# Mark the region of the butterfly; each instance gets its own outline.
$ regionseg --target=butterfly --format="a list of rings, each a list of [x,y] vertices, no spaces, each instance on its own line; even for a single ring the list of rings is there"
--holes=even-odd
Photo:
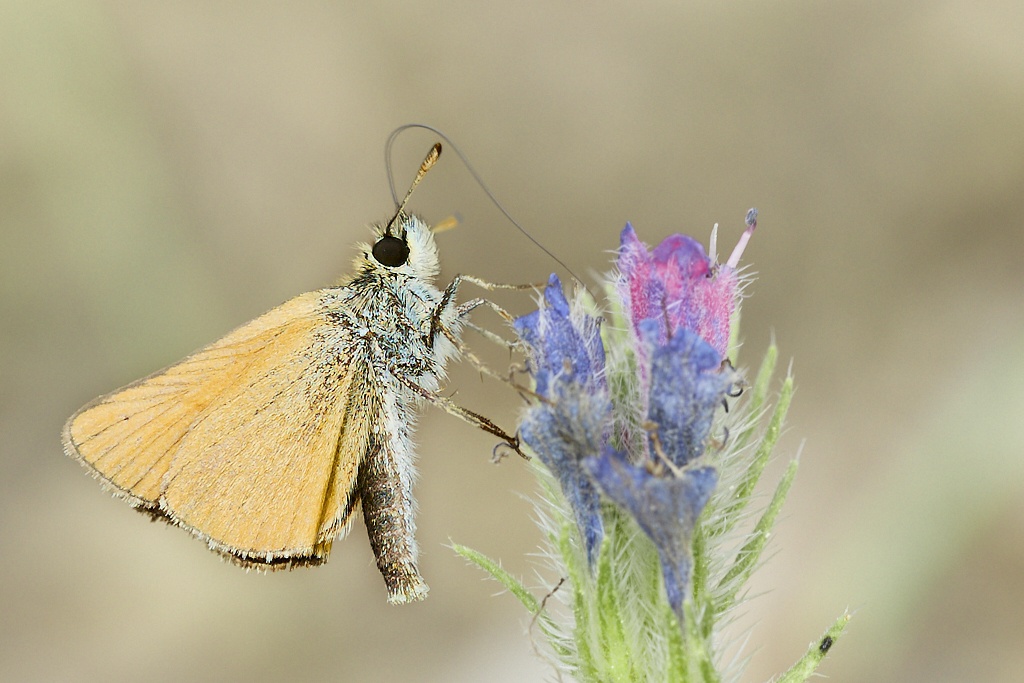
[[[429,590],[417,568],[413,490],[414,456],[411,440],[419,406],[427,400],[492,433],[519,453],[518,441],[485,418],[437,394],[448,360],[462,353],[460,334],[466,314],[486,301],[478,298],[459,305],[455,301],[460,281],[485,282],[459,275],[442,291],[432,284],[440,268],[433,232],[423,220],[404,212],[404,200],[391,221],[375,227],[373,244],[360,244],[352,273],[333,286],[299,295],[167,368],[92,401],[70,417],[63,430],[64,450],[131,506],[190,532],[215,551],[246,568],[275,569],[326,563],[334,540],[344,533],[360,510],[392,604],[422,599]],[[437,143],[422,165],[413,188],[441,154]]]

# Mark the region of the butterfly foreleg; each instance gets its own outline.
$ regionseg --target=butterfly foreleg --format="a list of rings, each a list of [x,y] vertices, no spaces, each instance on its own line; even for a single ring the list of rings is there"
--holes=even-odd
[[[476,298],[457,306],[453,306],[454,299],[461,282],[468,282],[489,291],[500,290],[518,290],[537,289],[538,284],[506,284],[492,283],[469,275],[456,275],[444,291],[439,302],[434,309],[431,318],[430,339],[434,338],[441,328],[446,326],[444,317],[448,317],[454,320],[460,320],[480,306],[487,306],[496,313],[507,323],[511,324],[514,318],[508,311],[490,300],[483,298]],[[469,325],[483,336],[500,345],[507,347],[511,344],[498,336],[474,325]]]
[[[468,282],[488,291],[503,290],[528,290],[530,289],[537,290],[544,287],[547,283],[546,282],[538,283],[515,284],[499,283],[492,283],[473,276],[466,275],[456,276],[464,281]]]
[[[463,407],[451,400],[421,386],[411,379],[400,374],[393,374],[397,380],[419,397],[474,426],[501,439],[506,445],[522,457],[528,459],[521,449],[518,435],[512,435],[507,433],[487,417]]]
[[[429,328],[425,341],[428,349],[433,350],[439,338],[445,338],[456,351],[482,373],[499,380],[507,381],[507,378],[500,375],[489,368],[463,343],[457,332],[460,326],[468,323],[464,318],[473,310],[482,305],[489,305],[499,312],[508,322],[512,322],[512,316],[495,304],[482,299],[475,299],[458,306],[454,305],[454,299],[463,276],[456,276],[444,291],[438,302],[431,311]],[[515,343],[507,341],[496,334],[469,323],[471,327],[493,342],[510,350],[515,348]]]
[[[502,375],[492,369],[471,350],[448,328],[442,328],[441,332],[445,337],[455,348],[461,357],[468,361],[476,370],[482,374],[502,382],[509,383],[512,376],[511,372],[507,375]],[[514,344],[508,346],[509,350],[514,349]]]
[[[481,306],[485,306],[489,308],[510,325],[514,322],[514,317],[502,307],[486,298],[476,298],[459,305],[456,311],[457,317],[461,319],[466,317],[470,312]],[[544,283],[508,284],[491,283],[472,276],[458,276],[463,280],[489,291],[500,290],[518,290],[537,289],[544,286]],[[474,330],[483,337],[496,344],[514,350],[517,346],[515,341],[511,342],[492,332],[467,321],[464,324]]]

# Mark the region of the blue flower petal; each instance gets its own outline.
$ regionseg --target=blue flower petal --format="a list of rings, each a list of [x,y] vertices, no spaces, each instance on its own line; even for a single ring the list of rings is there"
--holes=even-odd
[[[686,596],[692,561],[690,549],[693,529],[697,519],[710,498],[718,479],[716,470],[710,466],[683,470],[676,475],[668,468],[636,466],[627,462],[623,455],[609,448],[600,457],[587,459],[585,466],[600,488],[609,499],[632,516],[643,531],[650,537],[658,552],[668,601],[681,622],[683,618],[683,602]]]
[[[604,533],[600,512],[600,500],[598,492],[582,464],[584,460],[600,452],[602,435],[606,416],[610,415],[610,404],[590,401],[584,394],[567,390],[552,404],[538,404],[528,410],[520,426],[521,437],[555,476],[569,505],[584,543],[589,565],[593,566]]]
[[[611,406],[604,379],[604,352],[597,319],[572,310],[564,296],[558,276],[552,275],[544,293],[544,305],[538,310],[514,321],[514,326],[521,339],[531,347],[527,365],[536,382],[535,391],[541,399],[527,410],[520,427],[522,438],[556,477],[569,504],[586,545],[588,559],[592,566],[603,535],[598,492],[581,466],[583,459],[599,454],[607,440],[607,431],[611,416]]]
[[[664,345],[656,346],[650,354],[650,389],[648,405],[648,421],[651,425],[650,442],[650,456],[656,460],[659,454],[666,456],[675,466],[681,467],[703,454],[715,412],[725,398],[736,377],[730,369],[721,367],[722,359],[714,348],[695,333],[685,329],[677,329]],[[640,334],[647,341],[656,340],[660,331],[658,321],[650,320],[639,323]]]
[[[559,278],[553,273],[544,292],[544,306],[538,310],[516,319],[513,325],[521,339],[532,348],[533,354],[529,360],[531,372],[536,380],[536,392],[544,397],[549,391],[549,383],[556,377],[566,373],[570,374],[576,383],[587,385],[594,383],[603,387],[604,351],[600,338],[598,320],[590,316],[577,316],[576,321],[562,290]]]

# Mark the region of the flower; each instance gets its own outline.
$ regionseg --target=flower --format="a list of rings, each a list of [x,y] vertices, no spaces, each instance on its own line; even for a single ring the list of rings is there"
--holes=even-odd
[[[620,248],[617,263],[620,275],[617,285],[618,295],[638,337],[640,321],[651,319],[661,321],[659,341],[663,341],[679,329],[689,329],[705,340],[724,358],[727,354],[732,318],[738,302],[739,282],[736,267],[746,245],[756,226],[757,209],[750,209],[746,219],[747,228],[726,264],[717,265],[715,253],[709,257],[700,243],[691,237],[679,234],[668,237],[651,252],[638,238],[631,224],[627,223],[620,236]]]
[[[604,532],[598,491],[632,517],[654,544],[661,563],[668,602],[680,620],[690,574],[690,541],[695,523],[718,481],[714,467],[692,465],[706,450],[715,412],[724,401],[737,376],[723,360],[738,287],[734,267],[714,264],[694,239],[674,234],[649,253],[629,224],[623,232],[618,264],[621,275],[618,290],[632,330],[631,343],[613,351],[632,355],[634,362],[622,364],[640,375],[642,410],[612,402],[605,377],[605,350],[599,334],[599,321],[567,303],[557,276],[550,277],[540,309],[514,321],[515,330],[530,349],[528,364],[539,400],[528,409],[521,424],[521,436],[557,478],[585,544],[589,566],[593,566]],[[631,440],[622,437],[619,451],[608,443],[616,412],[640,413],[646,438]]]
[[[639,325],[641,338],[654,350],[647,353],[650,357],[650,385],[648,399],[647,427],[649,443],[647,457],[663,456],[674,466],[683,467],[703,454],[716,410],[723,403],[737,378],[730,366],[724,365],[718,352],[701,337],[687,329],[680,329],[664,343],[658,344],[659,326],[657,320],[644,320]]]
[[[521,436],[555,475],[575,517],[580,534],[584,541],[589,564],[593,565],[604,532],[599,510],[600,501],[596,488],[581,466],[583,459],[599,454],[607,441],[611,407],[604,376],[605,356],[599,330],[599,320],[584,313],[581,308],[571,309],[556,275],[552,275],[544,292],[543,304],[540,309],[517,319],[514,326],[521,339],[529,345],[528,368],[535,381],[535,393],[541,399],[527,410],[520,426]]]
[[[709,253],[692,238],[674,234],[650,251],[628,224],[622,233],[616,273],[606,280],[608,325],[585,313],[579,297],[569,304],[555,275],[549,279],[540,309],[513,322],[526,349],[536,391],[520,427],[523,440],[538,456],[542,497],[536,509],[546,540],[544,556],[551,562],[557,582],[546,583],[543,600],[493,560],[459,545],[456,552],[485,570],[519,599],[531,615],[531,625],[548,643],[559,673],[583,681],[634,680],[736,681],[743,658],[723,662],[721,625],[745,596],[744,585],[757,567],[798,468],[792,460],[741,546],[736,548],[735,530],[756,511],[754,492],[775,447],[793,394],[793,380],[787,376],[772,403],[769,397],[778,351],[770,346],[752,384],[751,396],[727,415],[721,410],[739,376],[728,359],[742,283],[736,267],[756,225],[756,211],[750,210],[744,234],[725,264],[717,262],[714,231]],[[845,628],[849,615],[843,615],[780,680],[806,681]],[[738,426],[734,437],[717,442],[712,432],[719,429],[727,438],[729,426]],[[549,598],[563,602],[566,610],[550,609]]]
[[[688,469],[677,474],[667,467],[636,466],[628,463],[621,453],[608,449],[601,457],[588,459],[586,463],[589,472],[599,484],[603,493],[617,505],[630,514],[655,546],[660,561],[667,599],[679,622],[683,624],[683,605],[691,569],[691,538],[697,519],[710,498],[718,479],[717,471],[711,466]]]
[[[605,376],[605,349],[601,341],[599,321],[566,301],[558,276],[552,275],[544,292],[542,307],[514,322],[518,335],[529,346],[528,364],[539,400],[527,410],[520,428],[523,439],[557,478],[584,542],[589,566],[593,567],[604,533],[598,491],[632,517],[654,544],[661,562],[666,595],[679,620],[690,574],[690,541],[696,522],[719,478],[714,467],[694,465],[706,449],[715,412],[724,402],[737,375],[724,360],[738,291],[737,254],[724,267],[712,262],[696,239],[673,234],[650,252],[627,223],[618,259],[618,289],[631,331],[629,344],[610,347],[614,353],[632,356],[633,361],[621,364],[640,376],[640,396],[618,396],[619,405],[611,400]],[[627,413],[641,416],[645,438],[629,439],[627,427],[620,436],[619,451],[609,443],[612,424],[630,424],[629,419],[615,419]],[[748,214],[748,239],[755,214]],[[622,404],[638,400],[643,407]]]
[[[585,465],[604,495],[629,514],[657,548],[667,599],[681,624],[691,565],[691,540],[695,524],[718,482],[718,473],[712,466],[694,466],[706,449],[715,412],[722,405],[737,377],[726,359],[733,315],[738,302],[739,282],[735,267],[756,224],[756,210],[747,215],[747,231],[726,265],[719,265],[693,237],[677,234],[669,237],[651,251],[640,241],[630,223],[623,229],[617,263],[619,274],[616,288],[634,340],[627,352],[634,357],[641,387],[639,400],[645,401],[643,428],[648,434],[631,453],[605,449],[600,458],[589,459]]]
[[[715,411],[725,398],[735,378],[730,368],[722,366],[717,351],[691,330],[679,329],[663,343],[658,344],[660,321],[648,318],[639,325],[640,336],[648,348],[645,354],[650,360],[648,407],[644,427],[647,432],[647,449],[630,455],[607,447],[599,458],[589,458],[584,465],[606,497],[630,515],[653,543],[658,553],[668,602],[682,624],[683,604],[690,575],[690,549],[692,533],[698,517],[710,498],[718,479],[717,471],[711,466],[694,467],[688,465],[704,454]]]

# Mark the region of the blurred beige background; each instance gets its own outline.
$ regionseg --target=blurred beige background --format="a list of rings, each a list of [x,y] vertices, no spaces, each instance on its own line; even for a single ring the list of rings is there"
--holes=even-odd
[[[349,267],[353,244],[390,211],[381,151],[387,132],[404,122],[427,121],[454,136],[516,218],[581,274],[604,271],[627,219],[650,244],[677,230],[705,238],[717,220],[724,248],[732,248],[749,205],[761,208],[761,226],[745,258],[760,273],[745,307],[743,364],[755,364],[773,333],[800,387],[781,454],[802,452],[800,473],[769,561],[734,632],[753,655],[745,680],[765,680],[784,669],[847,607],[857,611],[849,632],[821,669],[835,681],[1017,681],[1024,677],[1024,305],[1024,207],[1024,5],[1019,2],[637,3],[19,2],[0,5],[0,547],[0,676],[6,680],[293,680],[526,681],[547,675],[525,635],[528,619],[516,602],[444,546],[450,538],[500,558],[508,569],[532,578],[531,480],[520,462],[489,463],[493,439],[429,408],[420,426],[419,539],[431,595],[423,604],[391,608],[360,525],[321,569],[260,577],[224,564],[184,533],[147,521],[108,495],[60,451],[60,425],[83,402],[173,361],[297,293],[328,284]],[[542,281],[555,265],[506,223],[451,154],[445,156],[411,203],[431,221],[459,211],[465,225],[440,237],[446,278],[465,271],[496,281]],[[452,376],[461,400],[511,427],[518,403],[507,391],[460,367]],[[397,147],[398,185],[406,184],[433,137],[411,132]],[[518,313],[529,307],[525,296],[500,299]],[[497,365],[506,359],[472,340]]]

